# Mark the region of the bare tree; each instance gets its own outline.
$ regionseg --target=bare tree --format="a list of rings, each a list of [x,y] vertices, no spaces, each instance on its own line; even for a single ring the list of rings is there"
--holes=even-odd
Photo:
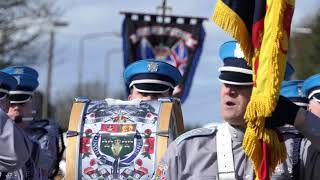
[[[56,100],[56,101],[52,107],[51,112],[53,116],[59,123],[63,130],[65,130],[68,128],[69,118],[72,106],[73,101],[76,96],[78,86],[74,86],[76,87],[70,87],[67,89],[63,89],[61,92],[57,93]],[[104,97],[105,92],[104,83],[100,81],[96,81],[92,82],[87,82],[83,84],[85,88],[85,91],[83,95],[91,99],[92,100],[102,100],[107,97]],[[108,97],[110,98],[126,100],[126,95],[121,91],[120,91],[112,97]]]
[[[320,47],[319,43],[320,39],[320,12],[318,11],[316,15],[303,21],[302,27],[310,29],[310,33],[299,33],[295,34],[291,40],[291,46],[292,50],[291,54],[292,62],[294,66],[295,70],[295,75],[297,79],[304,79],[312,75],[319,73],[320,65],[319,57],[320,55]]]
[[[41,51],[39,51],[39,47],[43,46],[44,40],[43,36],[48,33],[47,27],[52,26],[53,19],[57,17],[61,12],[55,5],[54,0],[1,0],[0,5],[0,67],[5,65],[27,63],[34,63],[41,54]]]

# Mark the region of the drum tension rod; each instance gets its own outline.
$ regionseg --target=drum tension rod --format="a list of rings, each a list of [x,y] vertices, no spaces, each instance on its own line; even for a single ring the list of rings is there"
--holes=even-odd
[[[71,137],[78,136],[80,133],[76,131],[67,131],[66,137],[69,138],[67,137]]]
[[[169,132],[167,131],[158,131],[155,133],[159,136],[165,137],[169,137]]]
[[[80,135],[80,133],[76,131],[67,131],[66,137],[69,138],[67,137],[72,137]],[[158,136],[169,137],[169,135],[168,131],[157,131],[159,132],[155,132]]]

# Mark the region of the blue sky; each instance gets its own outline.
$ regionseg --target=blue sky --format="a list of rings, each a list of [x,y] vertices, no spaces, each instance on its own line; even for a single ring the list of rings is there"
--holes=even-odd
[[[55,63],[52,93],[57,94],[64,92],[60,89],[69,89],[68,87],[77,85],[78,77],[79,41],[85,34],[104,32],[121,32],[121,25],[124,17],[118,13],[121,11],[130,11],[137,12],[156,13],[156,6],[161,4],[162,0],[58,0],[56,4],[63,9],[64,13],[61,19],[68,22],[69,26],[56,30],[57,45],[55,51]],[[220,121],[219,102],[219,94],[220,84],[218,80],[218,67],[222,65],[217,56],[217,51],[220,44],[231,39],[228,35],[227,35],[210,20],[216,1],[214,0],[167,0],[168,5],[173,8],[172,14],[178,15],[195,16],[200,16],[210,18],[204,24],[206,32],[206,38],[202,55],[195,74],[192,88],[188,99],[182,106],[185,124],[190,125],[202,125],[214,121]],[[83,73],[83,81],[94,81],[98,80],[105,81],[106,70],[112,70],[107,74],[111,77],[109,80],[112,87],[107,87],[111,93],[109,96],[118,91],[124,91],[123,86],[122,73],[123,69],[121,47],[121,38],[114,36],[107,36],[85,41],[84,56],[85,61],[84,65],[86,68]],[[293,20],[293,27],[297,27],[299,23],[319,10],[320,2],[316,0],[310,0],[306,1],[298,0],[296,3],[296,8]],[[45,80],[46,76],[46,66],[34,67],[40,71],[40,89],[43,90],[46,84]],[[109,56],[105,55],[109,52],[113,52]],[[109,57],[107,63],[106,62],[107,57]],[[105,67],[106,64],[110,66]]]

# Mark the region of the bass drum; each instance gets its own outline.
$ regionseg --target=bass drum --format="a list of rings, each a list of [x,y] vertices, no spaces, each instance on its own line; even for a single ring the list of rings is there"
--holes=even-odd
[[[98,101],[94,101],[83,98],[77,98],[73,105],[70,117],[69,126],[67,137],[68,143],[66,161],[66,179],[133,179],[150,179],[154,173],[157,164],[166,150],[169,143],[182,133],[184,129],[183,120],[181,110],[180,101],[172,98],[163,98],[156,101],[142,101],[138,100],[128,101],[109,99]]]

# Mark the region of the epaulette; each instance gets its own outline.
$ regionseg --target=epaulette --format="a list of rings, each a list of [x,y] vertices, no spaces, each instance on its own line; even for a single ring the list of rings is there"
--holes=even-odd
[[[297,135],[301,135],[301,134],[295,127],[287,126],[282,126],[284,127],[280,127],[276,129],[282,134],[290,134]]]
[[[204,128],[217,128],[221,123],[216,122],[213,122],[206,124],[203,126],[201,127]]]
[[[199,128],[191,130],[181,135],[177,138],[176,137],[175,143],[178,144],[182,142],[182,141],[187,139],[193,137],[208,136],[214,134],[216,132],[217,128],[218,127],[213,126],[209,128]]]

